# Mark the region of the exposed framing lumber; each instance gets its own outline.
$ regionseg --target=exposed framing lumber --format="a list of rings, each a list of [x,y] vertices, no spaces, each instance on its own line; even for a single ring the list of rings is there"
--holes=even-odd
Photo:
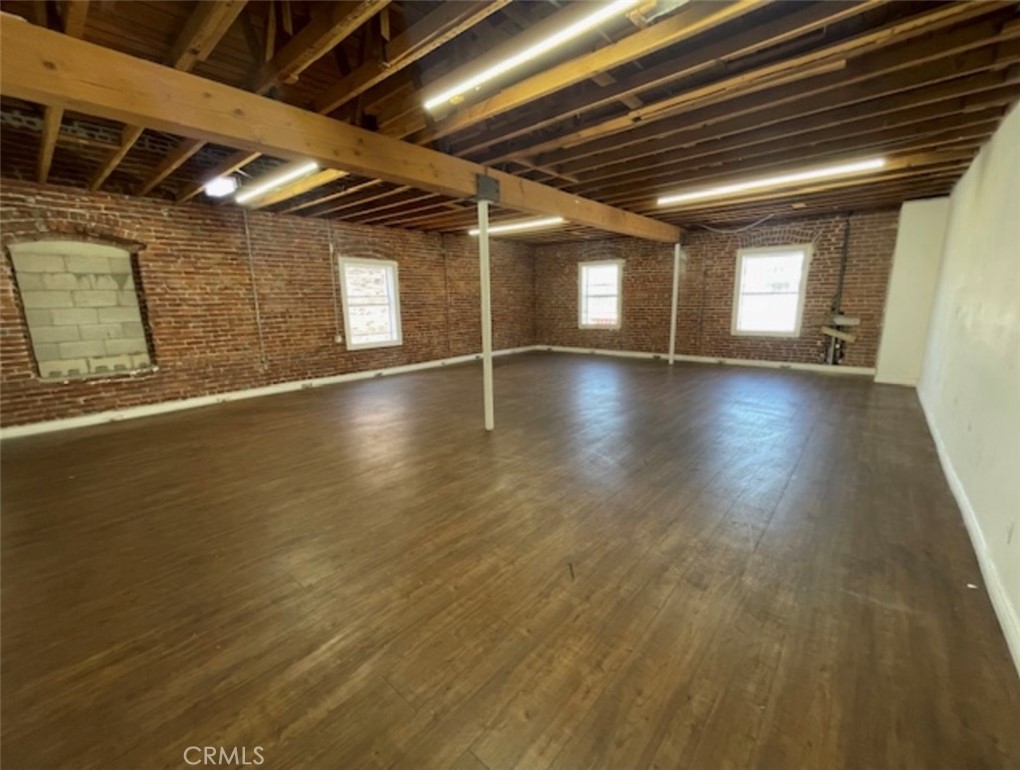
[[[282,209],[278,212],[285,214],[293,213],[324,204],[364,189],[382,184],[377,180],[368,180],[329,194]]]
[[[902,43],[973,16],[987,14],[1003,8],[1001,4],[964,4],[945,5],[928,13],[897,21],[796,57],[787,58],[720,80],[708,79],[679,93],[616,117],[559,136],[501,158],[510,159],[566,149],[633,129],[637,125],[648,126],[659,120],[719,101],[788,84],[788,89],[801,96],[829,88],[839,88],[880,71],[887,72],[916,65],[921,61],[944,57],[953,51],[988,43],[988,31],[976,28],[964,28],[954,35],[921,41],[912,48],[904,45],[901,49],[875,53],[879,49],[897,42]],[[859,56],[872,51],[873,56],[850,65],[845,57]],[[796,81],[811,81],[801,85],[792,85]]]
[[[316,112],[327,114],[337,109],[474,26],[506,5],[511,0],[492,0],[482,3],[464,3],[457,0],[448,0],[442,6],[386,44],[383,60],[370,60],[318,96],[313,103],[313,108]]]
[[[372,87],[430,52],[446,41],[462,33],[496,11],[511,0],[495,0],[487,3],[470,4],[458,2],[449,2],[383,47],[384,57],[367,61],[316,100],[313,107],[317,113],[326,114],[351,101]],[[333,180],[327,175],[317,175],[318,184],[308,184],[309,180],[303,180],[292,186],[281,191],[278,202],[304,193],[315,187]],[[185,200],[195,195],[201,188],[190,184],[179,198]]]
[[[345,172],[334,169],[325,169],[297,182],[268,193],[246,207],[253,209],[260,209],[280,203],[298,196],[318,187],[346,176]]]
[[[169,66],[186,72],[197,62],[205,60],[212,52],[246,5],[247,0],[218,0],[214,2],[204,2],[197,5],[179,35],[168,57]],[[136,126],[125,126],[120,146],[115,150],[111,151],[90,180],[89,190],[98,190],[135,144],[143,132],[143,128]]]
[[[37,180],[41,183],[45,183],[49,175],[63,117],[64,110],[58,107],[47,106],[44,114],[43,129],[37,164]],[[84,33],[89,4],[88,0],[79,0],[79,2],[66,2],[61,6],[64,34],[80,39]],[[45,25],[45,10],[41,22]]]
[[[267,62],[254,76],[251,88],[255,93],[264,93],[278,83],[293,82],[308,67],[331,50],[366,22],[385,8],[391,0],[355,0],[351,2],[332,2],[315,4],[313,19]]]
[[[121,162],[143,133],[144,129],[138,126],[125,126],[122,132],[121,143],[116,149],[110,151],[106,158],[90,180],[89,189],[95,191],[99,189],[109,176]]]
[[[667,161],[650,160],[647,165],[626,169],[622,163],[616,174],[593,172],[591,181],[571,187],[572,191],[582,193],[589,186],[605,192],[622,187],[647,184],[662,176],[682,178],[686,171],[696,165],[704,166],[740,162],[748,157],[767,157],[775,153],[813,150],[834,143],[845,144],[848,139],[855,139],[857,144],[870,138],[882,143],[904,138],[918,139],[933,131],[951,130],[985,120],[991,114],[1001,117],[1004,105],[1012,103],[1020,93],[1020,88],[998,90],[988,101],[968,103],[960,99],[939,102],[914,109],[886,115],[859,115],[818,129],[800,125],[794,120],[761,130],[735,135],[727,140],[699,144],[692,148],[671,153]],[[978,104],[985,109],[974,109]]]
[[[483,100],[460,110],[413,136],[415,142],[432,141],[472,126],[587,79],[594,73],[603,72],[664,48],[742,16],[763,5],[763,0],[739,0],[723,5],[708,3],[689,6],[676,15],[593,52],[572,59],[510,86]]]
[[[302,72],[335,47],[357,29],[387,6],[391,0],[357,0],[353,2],[333,2],[316,4],[313,19],[255,73],[250,89],[257,94],[263,94],[280,83],[294,82]],[[258,151],[234,154],[209,172],[203,180],[190,183],[178,196],[178,202],[183,202],[197,195],[209,179],[231,173],[259,157]]]
[[[693,108],[667,120],[638,125],[623,133],[588,141],[573,148],[556,150],[558,141],[529,148],[527,154],[547,150],[537,158],[538,162],[558,168],[562,163],[600,154],[619,153],[631,145],[676,134],[690,128],[699,130],[722,121],[730,121],[763,111],[754,120],[775,122],[776,116],[809,115],[825,110],[904,92],[1008,64],[1014,60],[1016,46],[1011,43],[989,46],[985,41],[971,42],[974,49],[960,55],[946,55],[947,40],[941,37],[910,44],[852,65],[839,74],[825,75],[751,93],[737,93],[732,98]],[[960,50],[952,47],[950,54],[961,54]]]
[[[189,70],[198,62],[205,61],[215,48],[244,8],[248,0],[218,0],[214,2],[202,2],[197,5],[177,39],[167,59],[169,66],[185,71]]]
[[[502,189],[500,206],[526,212],[558,215],[572,221],[614,232],[673,244],[680,237],[677,227],[566,193],[556,189],[362,129],[237,89],[29,25],[5,24],[0,29],[0,50],[4,59],[0,74],[0,89],[5,95],[183,135],[194,143],[213,142],[251,151],[262,151],[287,160],[311,159],[323,166],[459,198],[474,196],[477,174],[486,174],[497,179]]]
[[[600,90],[542,102],[544,108],[542,116],[529,115],[500,130],[498,135],[474,140],[456,148],[458,154],[470,155],[597,109],[612,102],[637,95],[696,73],[724,70],[729,59],[747,55],[767,45],[772,46],[867,12],[880,5],[884,0],[866,0],[858,3],[820,3],[807,5],[786,16],[742,30],[708,46],[701,47],[607,86]],[[644,105],[631,106],[631,110]]]
[[[204,146],[205,142],[200,139],[192,138],[184,141],[177,145],[164,159],[137,190],[137,195],[145,195],[173,173]]]

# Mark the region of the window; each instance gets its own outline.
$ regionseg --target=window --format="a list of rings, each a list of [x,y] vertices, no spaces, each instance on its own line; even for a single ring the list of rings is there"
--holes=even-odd
[[[152,363],[135,281],[131,253],[122,248],[98,243],[60,240],[13,243],[9,248],[40,378],[44,380],[109,376],[152,369]]]
[[[622,260],[579,263],[579,327],[583,329],[620,329],[621,304]]]
[[[370,259],[344,259],[339,260],[341,288],[348,350],[402,345],[402,335],[399,296],[398,267],[396,262]]]
[[[799,337],[811,250],[809,244],[762,249],[746,249],[738,251],[732,326],[732,335]]]

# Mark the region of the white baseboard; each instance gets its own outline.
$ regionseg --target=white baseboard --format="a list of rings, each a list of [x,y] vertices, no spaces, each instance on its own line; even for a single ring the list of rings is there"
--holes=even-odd
[[[481,360],[479,353],[386,368],[360,371],[325,377],[292,381],[243,390],[212,394],[179,400],[161,402],[122,409],[105,411],[74,417],[0,428],[0,440],[102,424],[212,405],[232,401],[278,394],[293,391],[441,367]],[[494,357],[532,351],[533,346],[494,351]]]
[[[0,440],[71,429],[201,407],[232,401],[325,386],[470,362],[482,358],[480,353],[380,369],[360,371],[327,377],[292,381],[238,391],[233,391],[101,412],[74,417],[0,428]],[[823,365],[677,355],[675,360],[688,362],[814,371],[832,374],[847,374],[866,375],[874,373],[874,369],[861,367],[827,366]],[[667,360],[669,354],[659,353],[543,345],[536,345],[495,351],[493,355],[500,356],[535,351],[547,351],[577,354],[589,354],[627,358]]]
[[[820,364],[770,361],[751,359],[723,358],[677,354],[673,357],[678,361],[720,365],[799,370],[839,375],[875,375],[875,369],[871,367],[835,366]],[[668,353],[651,353],[645,352],[542,345],[536,345],[534,349],[539,350],[579,354],[586,354],[632,358],[668,360]]]
[[[660,359],[665,360],[668,356],[664,354],[636,351],[629,351],[561,346],[549,345],[535,345],[534,350],[574,354],[597,355],[628,358],[649,359]]]
[[[1020,676],[1020,619],[1017,608],[1012,604],[990,553],[977,515],[969,499],[962,481],[956,472],[951,459],[930,411],[919,389],[918,394],[925,417],[936,448],[938,457],[952,493],[961,511],[982,575],[986,589],[1003,633],[1016,670]]]

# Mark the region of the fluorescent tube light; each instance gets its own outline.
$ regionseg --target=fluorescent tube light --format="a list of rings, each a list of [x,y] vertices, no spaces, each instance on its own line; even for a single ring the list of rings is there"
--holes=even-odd
[[[581,35],[609,19],[622,13],[637,4],[639,0],[614,0],[601,6],[597,10],[523,50],[489,67],[481,72],[434,96],[425,101],[424,108],[431,110],[450,101],[511,70]]]
[[[563,223],[563,217],[551,217],[538,219],[526,220],[491,226],[487,229],[489,234],[497,234],[524,231],[554,226]],[[479,236],[479,228],[473,228],[468,231],[471,236]]]
[[[235,197],[236,203],[242,203],[262,195],[267,192],[299,178],[318,169],[318,163],[310,161],[301,164],[263,182],[242,189]]]
[[[884,157],[818,168],[809,170],[755,179],[660,197],[657,202],[659,206],[663,206],[724,196],[736,193],[776,187],[831,177],[846,175],[881,169],[887,164]]]
[[[206,195],[216,198],[225,197],[234,193],[238,187],[238,182],[236,178],[232,176],[219,176],[206,183],[203,188]]]

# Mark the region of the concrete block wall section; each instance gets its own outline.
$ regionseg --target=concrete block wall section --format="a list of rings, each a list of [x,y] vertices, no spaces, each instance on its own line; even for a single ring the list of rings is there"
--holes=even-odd
[[[131,266],[131,254],[122,248],[89,242],[54,239],[11,244],[10,251],[39,374],[42,379],[61,379],[133,372],[151,367],[151,361]]]

